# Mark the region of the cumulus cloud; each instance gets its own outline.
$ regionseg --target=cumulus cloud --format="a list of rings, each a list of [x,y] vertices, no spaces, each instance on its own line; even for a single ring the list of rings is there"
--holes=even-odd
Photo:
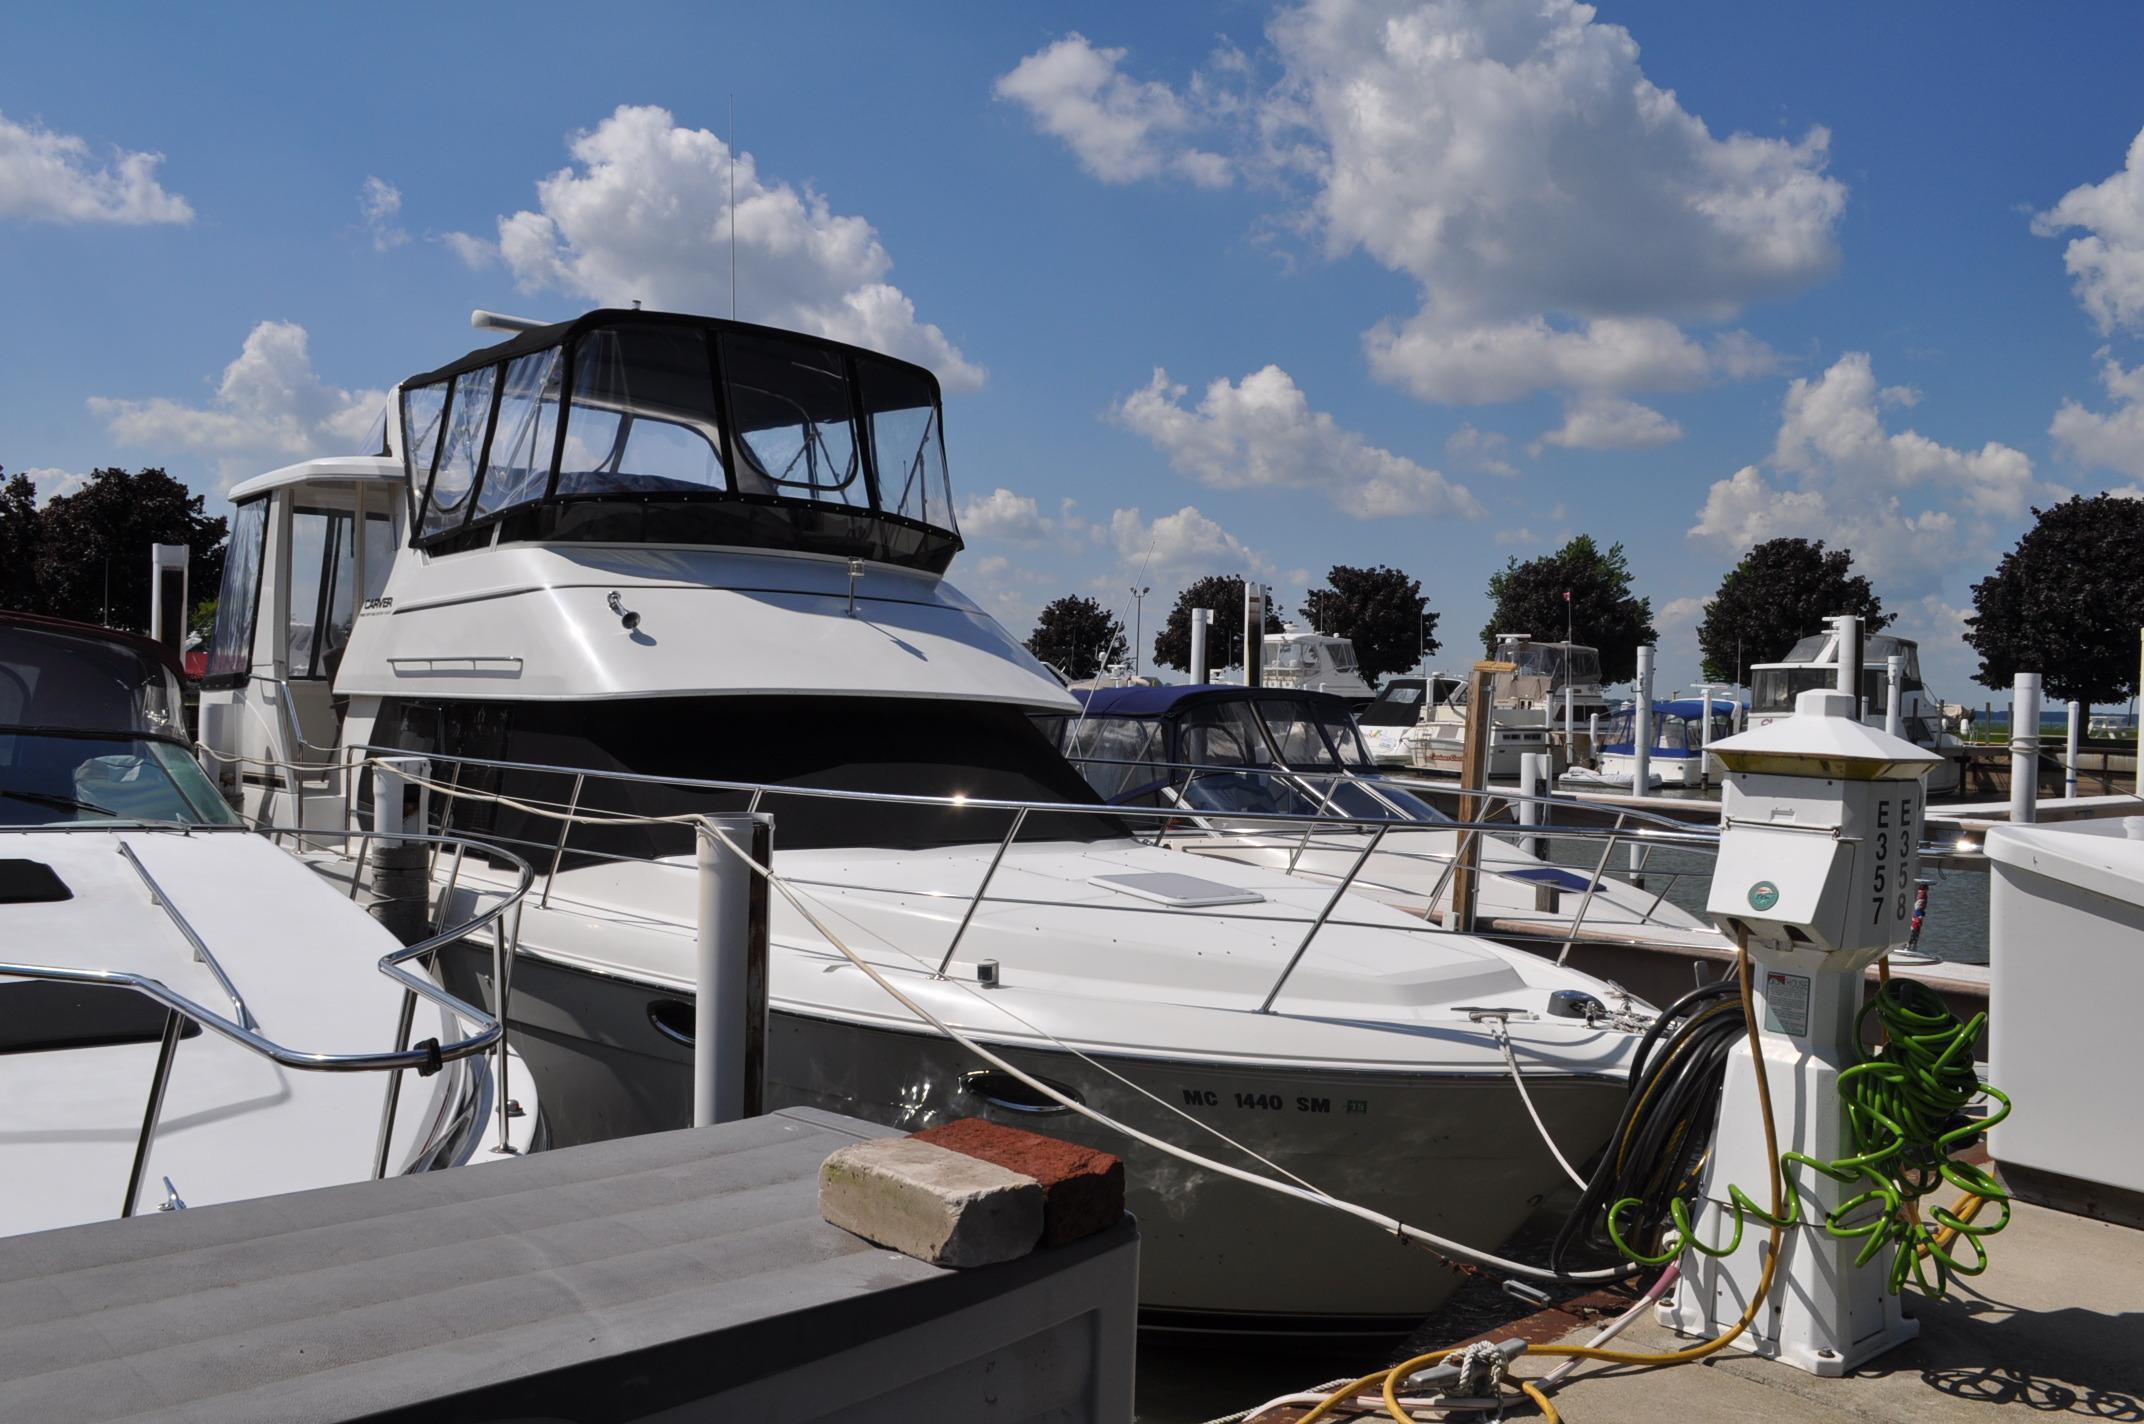
[[[501,256],[497,243],[475,235],[458,231],[449,231],[439,235],[439,239],[470,271],[481,270],[500,262]]]
[[[1234,181],[1233,164],[1221,154],[1195,146],[1188,137],[1206,121],[1200,106],[1162,82],[1134,80],[1122,70],[1126,49],[1097,47],[1075,31],[1021,60],[993,86],[997,97],[1023,106],[1038,129],[1064,142],[1084,170],[1104,182],[1122,184],[1169,175],[1202,187],[1223,187]]]
[[[1680,425],[1651,408],[1621,398],[1593,396],[1566,403],[1563,425],[1541,436],[1543,443],[1574,449],[1605,450],[1635,450],[1653,448],[1678,440],[1684,433]]]
[[[969,499],[959,510],[958,521],[963,534],[971,539],[989,539],[1028,544],[1097,538],[1103,532],[1078,512],[1075,500],[1063,498],[1055,515],[1045,514],[1036,500],[1000,486],[987,495]]]
[[[1186,505],[1177,511],[1146,522],[1138,508],[1118,508],[1112,512],[1109,529],[1116,552],[1125,565],[1161,576],[1247,570],[1256,573],[1270,570],[1271,563],[1194,506]]]
[[[1574,0],[1465,5],[1452,0],[1308,0],[1277,15],[1268,30],[1279,69],[1259,101],[1216,110],[1229,135],[1212,140],[1236,167],[1301,198],[1279,225],[1315,235],[1334,259],[1358,250],[1419,284],[1419,311],[1378,324],[1364,338],[1374,374],[1433,403],[1507,402],[1543,388],[1623,395],[1747,377],[1772,368],[1772,353],[1740,332],[1701,342],[1683,324],[1726,322],[1751,303],[1796,292],[1828,276],[1840,261],[1836,233],[1848,190],[1827,172],[1829,133],[1819,126],[1794,139],[1715,133],[1643,73],[1632,35]],[[1124,77],[1120,52],[1071,36],[1027,58],[999,87],[1026,72],[1039,93],[1062,97],[1036,113],[1098,177],[1121,182],[1166,171],[1184,104],[1166,85]]]
[[[884,279],[894,265],[872,224],[858,216],[838,214],[822,194],[763,177],[751,153],[736,154],[734,213],[730,205],[732,151],[708,130],[680,126],[666,109],[623,105],[593,128],[571,137],[572,164],[537,183],[538,205],[498,219],[496,251],[524,291],[553,289],[600,303],[723,313],[729,311],[729,253],[735,231],[740,313],[745,319],[812,332],[895,354],[932,368],[949,390],[981,386],[985,371],[965,357],[938,326],[918,320],[912,299]],[[463,261],[488,262],[494,247],[465,233],[446,239]]]
[[[2082,229],[2065,247],[2064,260],[2080,302],[2105,335],[2120,329],[2144,329],[2144,130],[2131,141],[2123,168],[2100,183],[2080,185],[2063,196],[2052,208],[2034,215],[2031,230],[2044,238]]]
[[[2065,400],[2051,423],[2050,431],[2067,458],[2087,467],[2112,471],[2135,478],[2144,478],[2144,366],[2126,369],[2104,348],[2099,354],[2102,383],[2112,404],[2107,412],[2092,411],[2074,400]]]
[[[1480,430],[1468,422],[1462,425],[1446,440],[1444,448],[1448,460],[1464,464],[1500,478],[1517,478],[1523,472],[1507,458],[1510,446],[1509,438],[1501,433]]]
[[[87,483],[86,475],[54,467],[33,467],[15,471],[8,478],[18,475],[28,478],[33,486],[35,500],[40,503],[74,493]]]
[[[1864,560],[1896,570],[1942,571],[1956,561],[1962,537],[1983,545],[1996,522],[2018,520],[2032,499],[2063,493],[2038,479],[2025,453],[1992,440],[1977,449],[1948,447],[1913,430],[1891,431],[1883,423],[1884,396],[1866,353],[1848,353],[1818,378],[1799,378],[1790,383],[1768,470],[1751,465],[1712,485],[1689,535],[1733,554],[1763,539],[1791,535],[1819,538],[1850,547]]]
[[[192,451],[214,459],[224,488],[248,476],[291,461],[354,450],[373,431],[388,396],[384,390],[349,391],[324,382],[313,368],[306,328],[291,322],[263,321],[248,334],[239,355],[224,370],[214,396],[201,406],[161,397],[145,400],[91,397],[87,406],[121,443],[165,452]]]
[[[1322,490],[1342,512],[1361,519],[1420,514],[1477,517],[1484,511],[1469,489],[1416,462],[1371,445],[1358,434],[1340,427],[1329,413],[1313,410],[1289,374],[1270,364],[1233,384],[1224,377],[1211,382],[1194,408],[1183,405],[1188,390],[1157,367],[1148,385],[1113,406],[1111,417],[1161,450],[1175,469],[1212,488],[1231,490],[1263,488],[1310,488]]]
[[[365,226],[375,251],[384,252],[403,245],[409,241],[409,234],[398,225],[403,196],[397,186],[375,176],[368,176],[361,187],[358,202]]]
[[[155,175],[163,154],[114,148],[108,161],[99,163],[84,139],[31,124],[19,124],[0,114],[0,218],[59,223],[187,224],[195,215],[187,200],[162,188]]]

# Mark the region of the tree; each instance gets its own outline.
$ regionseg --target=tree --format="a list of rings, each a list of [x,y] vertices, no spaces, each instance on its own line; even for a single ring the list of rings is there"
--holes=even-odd
[[[1240,663],[1245,581],[1238,576],[1210,575],[1193,582],[1180,593],[1153,645],[1154,664],[1188,671],[1190,666],[1190,610],[1205,607],[1214,613],[1206,635],[1210,668],[1228,667]],[[1282,632],[1283,624],[1269,600],[1262,632]]]
[[[216,589],[221,583],[227,520],[205,516],[202,499],[158,467],[132,473],[112,467],[94,470],[80,490],[48,500],[39,515],[34,574],[44,612],[139,632],[147,626],[150,600],[150,546],[157,543],[187,544],[191,551],[190,583],[194,589]]]
[[[1042,609],[1025,647],[1036,657],[1057,667],[1069,678],[1077,680],[1098,674],[1114,654],[1126,647],[1123,625],[1095,599],[1069,594],[1053,601]]]
[[[0,484],[0,608],[21,612],[43,612],[35,575],[35,567],[40,521],[34,484],[30,478],[19,473]]]
[[[1311,590],[1298,611],[1317,631],[1351,640],[1363,678],[1375,685],[1386,673],[1409,667],[1441,645],[1433,635],[1438,615],[1429,611],[1418,581],[1393,568],[1335,565],[1328,571],[1327,586]]]
[[[1757,544],[1725,575],[1714,598],[1706,603],[1697,633],[1705,679],[1743,683],[1749,664],[1780,660],[1800,637],[1823,630],[1827,618],[1841,614],[1859,615],[1865,632],[1874,633],[1892,622],[1866,577],[1852,573],[1852,552],[1845,549],[1826,550],[1823,542],[1785,536]]]
[[[1557,552],[1522,564],[1514,558],[1491,578],[1488,591],[1493,605],[1491,619],[1481,632],[1485,650],[1494,651],[1495,634],[1524,632],[1540,640],[1560,640],[1568,618],[1575,642],[1598,648],[1605,683],[1627,682],[1635,673],[1637,647],[1656,641],[1649,600],[1630,593],[1631,574],[1620,542],[1602,552],[1589,535],[1578,535]]]
[[[1973,586],[1974,616],[1966,620],[1965,640],[1981,657],[1976,680],[1993,689],[2010,687],[2019,671],[2043,673],[2045,691],[2054,699],[2104,704],[2124,701],[2138,690],[2138,629],[2144,626],[2144,586],[2136,577],[2144,561],[2144,500],[2104,494],[2072,498],[2045,511],[2034,509],[2035,524],[2003,558],[1994,574]]]

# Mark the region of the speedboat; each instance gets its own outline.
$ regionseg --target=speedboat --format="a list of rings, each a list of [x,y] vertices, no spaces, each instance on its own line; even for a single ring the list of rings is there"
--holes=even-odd
[[[1737,703],[1722,699],[1679,698],[1653,702],[1649,719],[1648,786],[1691,787],[1703,786],[1718,769],[1706,750],[1712,742],[1734,735]],[[1636,773],[1637,719],[1635,706],[1619,710],[1605,726],[1597,776],[1578,778],[1574,772],[1570,779],[1601,786],[1632,786]]]
[[[1289,622],[1280,632],[1263,634],[1261,684],[1282,689],[1322,692],[1340,697],[1352,706],[1368,705],[1374,691],[1361,674],[1353,644],[1349,639],[1302,628]]]
[[[1409,731],[1427,719],[1433,709],[1461,685],[1461,680],[1442,674],[1431,674],[1424,677],[1397,677],[1386,680],[1370,703],[1357,714],[1357,724],[1371,761],[1378,767],[1404,767],[1410,765],[1406,737]]]
[[[1885,727],[1890,693],[1890,658],[1901,659],[1899,682],[1903,736],[1944,759],[1930,771],[1926,783],[1928,795],[1955,793],[1962,780],[1963,740],[1943,729],[1941,700],[1932,696],[1920,676],[1917,641],[1881,633],[1864,636],[1860,675],[1861,719],[1867,726]],[[1838,634],[1834,631],[1801,638],[1780,662],[1753,664],[1750,669],[1751,701],[1748,718],[1752,730],[1791,715],[1796,697],[1804,690],[1837,687],[1840,656]]]
[[[496,1159],[535,1146],[540,1115],[534,1087],[521,1078],[512,1117],[498,1097],[499,1024],[435,984],[421,962],[434,946],[405,946],[338,887],[241,822],[194,759],[183,729],[178,660],[165,646],[127,633],[30,615],[0,612],[0,944],[0,1089],[6,1103],[0,1177],[0,1232],[17,1233]]]
[[[1319,694],[1216,685],[1094,691],[1081,694],[1081,712],[1039,719],[1099,793],[1113,804],[1172,808],[1180,813],[1156,838],[1190,854],[1264,866],[1348,889],[1408,913],[1443,922],[1453,911],[1462,834],[1451,817],[1425,799],[1425,787],[1379,773],[1342,702]],[[1619,935],[1651,943],[1723,944],[1718,931],[1666,900],[1665,882],[1648,890],[1604,873],[1605,864],[1558,866],[1500,835],[1482,834],[1473,924],[1524,947],[1560,947],[1588,929],[1595,940]],[[1544,837],[1545,828],[1513,826],[1508,835]]]
[[[692,815],[751,811],[773,816],[771,870],[811,913],[772,895],[768,1096],[913,1128],[968,1115],[1012,1122],[1123,1154],[1141,1233],[1146,1322],[1196,1329],[1390,1330],[1444,1300],[1458,1279],[1430,1255],[1345,1215],[1234,1180],[1123,1136],[971,1054],[939,1029],[949,1026],[1109,1119],[1265,1173],[1281,1172],[1472,1245],[1503,1241],[1561,1178],[1523,1110],[1497,1035],[1507,1036],[1549,1133],[1573,1160],[1598,1148],[1619,1111],[1635,1039],[1626,1016],[1591,1012],[1614,995],[1601,981],[1271,868],[1186,857],[1141,838],[1152,813],[1106,806],[1031,719],[1080,705],[1042,664],[943,576],[959,549],[935,378],[921,368],[828,340],[711,318],[606,309],[518,334],[399,385],[380,454],[308,461],[237,486],[237,538],[266,539],[258,563],[231,562],[213,642],[252,668],[204,694],[204,737],[293,771],[291,781],[232,782],[251,805],[286,801],[322,823],[370,814],[376,755],[420,756],[441,825],[516,852],[538,866],[538,890],[524,904],[509,1016],[563,1143],[685,1125],[691,1100],[696,872]],[[310,510],[391,523],[392,566],[355,614],[328,681],[303,689],[280,676],[285,610],[305,610],[292,586],[364,584],[373,564],[291,570],[320,547],[280,533]],[[446,962],[450,983],[481,993],[487,960],[481,948]],[[474,854],[461,869],[461,894],[487,888],[502,872]],[[305,764],[316,744],[327,762],[365,767],[345,788]],[[926,1012],[919,1019],[861,971],[867,963]]]
[[[1597,648],[1570,642],[1542,642],[1521,634],[1498,634],[1495,658],[1514,669],[1497,675],[1489,719],[1488,775],[1496,779],[1517,776],[1524,755],[1547,752],[1564,764],[1585,759],[1589,746],[1579,740],[1595,714],[1607,712]],[[1463,683],[1431,709],[1430,716],[1403,737],[1409,764],[1416,769],[1458,774],[1462,770],[1467,724],[1476,713],[1468,704],[1468,690]]]

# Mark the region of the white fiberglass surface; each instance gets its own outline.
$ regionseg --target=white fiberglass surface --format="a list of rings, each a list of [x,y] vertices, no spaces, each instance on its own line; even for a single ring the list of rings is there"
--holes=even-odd
[[[374,967],[397,941],[293,857],[260,837],[241,831],[204,832],[0,832],[0,856],[41,861],[68,887],[70,899],[0,905],[0,938],[13,962],[131,971],[152,977],[207,1008],[235,1018],[227,996],[117,849],[123,839],[208,945],[266,1037],[299,1050],[340,1053],[391,1049],[402,991]],[[145,1210],[162,1201],[165,1176],[189,1206],[308,1188],[369,1177],[386,1081],[383,1074],[325,1074],[287,1070],[207,1031],[180,1040],[143,1189]],[[0,1053],[0,1232],[34,1230],[118,1216],[158,1050],[152,1041]],[[413,1152],[462,1077],[451,1069],[428,1080],[406,1075],[394,1153],[397,1167]],[[421,1006],[414,1037],[457,1035],[435,1010]],[[0,1003],[28,981],[0,980]]]
[[[1347,897],[1293,970],[1271,1013],[1256,1012],[1332,894],[1331,887],[1259,868],[1208,860],[1127,842],[1015,847],[999,866],[943,980],[933,974],[989,864],[992,845],[937,851],[777,851],[777,866],[845,942],[948,1021],[1001,1040],[1037,1041],[1042,1034],[1091,1048],[1169,1057],[1290,1060],[1369,1065],[1377,1071],[1502,1071],[1500,1054],[1467,1010],[1500,1005],[1540,1015],[1552,988],[1606,989],[1589,978],[1486,942],[1429,932],[1420,921],[1362,897]],[[523,949],[586,963],[614,973],[675,984],[691,982],[695,871],[681,862],[593,867],[562,873],[548,912],[531,908],[523,929]],[[777,1009],[914,1026],[916,1019],[853,967],[776,896],[772,991]],[[1167,870],[1258,891],[1260,903],[1215,909],[1169,909],[1113,889],[1097,876]],[[1570,1020],[1515,1024],[1513,1035],[1567,1071],[1617,1071],[1623,1036],[1598,1033]],[[976,964],[996,960],[1004,988],[974,991]]]

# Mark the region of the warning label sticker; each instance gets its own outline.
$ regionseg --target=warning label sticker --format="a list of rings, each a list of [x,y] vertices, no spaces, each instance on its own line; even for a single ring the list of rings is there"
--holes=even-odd
[[[1811,979],[1807,976],[1795,975],[1777,971],[1766,971],[1764,987],[1766,1028],[1795,1037],[1805,1037],[1808,1031],[1810,1007]]]

